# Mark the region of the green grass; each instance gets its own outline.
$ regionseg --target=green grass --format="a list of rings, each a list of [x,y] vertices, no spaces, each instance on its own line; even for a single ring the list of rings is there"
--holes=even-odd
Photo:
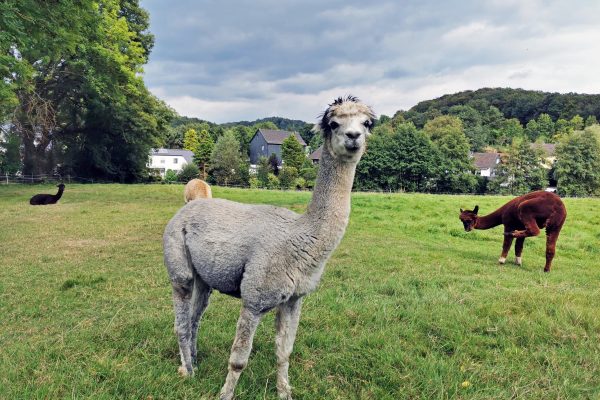
[[[319,289],[306,298],[290,369],[296,399],[600,399],[600,199],[566,199],[569,216],[559,240],[552,273],[544,275],[544,237],[526,239],[522,268],[496,265],[502,242],[501,227],[486,231],[464,232],[458,218],[459,207],[479,206],[483,214],[507,202],[507,197],[354,194],[352,214],[346,236],[328,264]],[[215,399],[223,382],[240,306],[238,300],[214,293],[199,333],[199,367],[193,379],[181,379],[176,372],[179,360],[176,339],[172,329],[173,317],[169,282],[162,261],[161,237],[165,224],[182,204],[183,185],[68,185],[59,205],[31,208],[27,199],[36,192],[54,192],[55,187],[0,185],[0,399],[116,398],[149,399]],[[269,313],[258,329],[250,362],[236,390],[238,399],[276,399],[273,315]],[[214,188],[214,195],[244,202],[276,204],[303,212],[311,194]]]

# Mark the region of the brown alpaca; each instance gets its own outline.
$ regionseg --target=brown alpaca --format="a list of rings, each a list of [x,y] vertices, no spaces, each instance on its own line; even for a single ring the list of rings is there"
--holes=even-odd
[[[46,194],[37,194],[33,196],[30,200],[30,205],[42,205],[55,204],[61,197],[64,191],[65,185],[61,183],[62,184],[56,185],[59,189],[56,195]]]
[[[500,264],[504,264],[514,238],[516,238],[515,250],[516,264],[521,266],[522,262],[521,258],[525,237],[538,236],[541,228],[545,228],[547,237],[546,248],[546,262],[544,271],[549,273],[555,253],[556,242],[567,214],[565,206],[559,197],[555,194],[543,191],[538,191],[523,195],[512,200],[490,214],[481,217],[477,215],[479,209],[476,205],[473,211],[460,209],[460,218],[466,231],[474,229],[487,229],[504,224],[504,239],[502,252],[499,260]]]
[[[198,179],[191,179],[186,185],[184,191],[184,199],[185,203],[196,199],[205,198],[212,198],[212,193],[211,188],[205,181]]]

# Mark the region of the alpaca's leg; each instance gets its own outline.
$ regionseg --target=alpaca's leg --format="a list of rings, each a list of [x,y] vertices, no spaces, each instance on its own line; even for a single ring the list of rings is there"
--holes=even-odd
[[[560,232],[551,232],[547,233],[546,248],[546,261],[544,269],[544,272],[549,272],[551,267],[552,261],[555,255],[556,243]]]
[[[509,251],[513,241],[513,237],[505,234],[504,237],[503,246],[501,255],[499,259],[499,264],[504,264]]]
[[[191,313],[191,358],[194,365],[197,363],[197,335],[201,317],[209,303],[209,298],[211,294],[212,290],[209,286],[205,284],[196,273],[194,276],[194,285],[191,304],[192,308]]]
[[[296,298],[283,304],[278,307],[276,318],[276,344],[277,366],[277,387],[280,399],[291,400],[291,389],[288,378],[289,358],[292,351],[300,316],[302,298]]]
[[[246,366],[251,351],[253,338],[257,327],[263,314],[252,311],[243,306],[240,316],[238,320],[236,334],[232,347],[229,361],[228,374],[224,385],[221,390],[220,395],[220,400],[229,400],[233,399],[234,391],[241,373]]]
[[[181,365],[177,371],[183,376],[189,376],[193,375],[191,352],[191,339],[192,335],[191,328],[191,309],[192,287],[192,281],[185,285],[173,285],[173,297],[175,316],[175,332],[177,336],[180,350]]]
[[[522,265],[522,250],[523,252],[524,242],[525,238],[517,238],[515,244],[515,263],[520,266]]]

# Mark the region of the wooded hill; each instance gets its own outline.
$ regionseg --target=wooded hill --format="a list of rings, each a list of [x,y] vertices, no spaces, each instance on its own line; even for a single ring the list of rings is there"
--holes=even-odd
[[[451,107],[459,105],[478,105],[484,102],[499,109],[506,119],[517,118],[524,126],[529,120],[536,119],[542,114],[549,114],[554,121],[560,118],[565,119],[571,119],[577,114],[584,118],[593,115],[600,120],[600,95],[569,93],[565,94],[509,88],[484,88],[474,91],[464,91],[453,94],[449,94],[435,99],[423,101],[412,107],[406,114],[419,113],[425,113],[437,110],[446,115]]]

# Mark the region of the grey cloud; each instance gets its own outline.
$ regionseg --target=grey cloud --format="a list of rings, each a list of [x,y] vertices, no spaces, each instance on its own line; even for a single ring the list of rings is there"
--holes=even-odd
[[[212,102],[221,105],[228,101],[246,105],[245,114],[261,109],[261,101],[266,111],[285,111],[276,99],[312,96],[316,100],[336,91],[368,90],[375,96],[394,98],[388,92],[390,88],[413,88],[426,82],[438,82],[440,92],[454,86],[443,79],[459,76],[474,68],[493,70],[495,76],[509,65],[517,81],[523,77],[515,71],[539,71],[534,66],[544,62],[552,51],[560,53],[578,45],[577,33],[581,29],[593,29],[600,5],[576,0],[569,2],[535,0],[527,2],[514,0],[462,1],[376,1],[368,3],[352,0],[285,2],[268,0],[242,1],[179,1],[141,0],[151,14],[151,29],[157,40],[145,76],[148,87],[168,100],[186,97],[199,99],[199,107]],[[482,85],[494,82],[481,72]],[[548,43],[559,34],[561,43]],[[203,115],[200,108],[197,116],[210,119],[211,115]],[[464,86],[477,86],[478,82],[473,81]],[[428,96],[435,89],[427,89]],[[415,97],[413,104],[422,99]]]

